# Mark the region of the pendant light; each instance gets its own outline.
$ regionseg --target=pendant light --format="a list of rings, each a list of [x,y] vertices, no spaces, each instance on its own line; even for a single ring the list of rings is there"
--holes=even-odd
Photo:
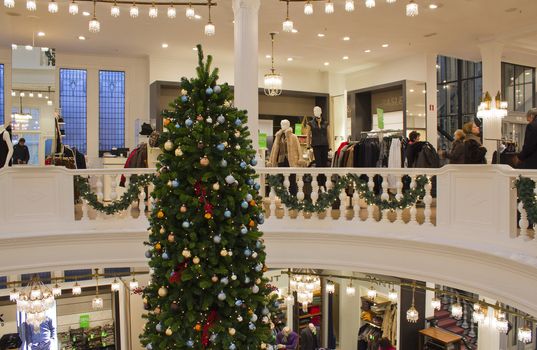
[[[115,0],[114,3],[111,8],[110,13],[112,17],[116,18],[120,16],[120,9]]]
[[[288,269],[288,286],[287,295],[285,299],[286,304],[289,308],[293,306],[295,301],[294,298],[291,285],[293,280],[292,279],[290,272],[292,270]],[[276,33],[271,33],[272,38],[273,36]]]
[[[418,5],[414,0],[410,0],[410,1],[406,6],[406,16],[410,17],[414,17],[419,15],[419,9]]]
[[[406,315],[407,321],[411,323],[416,323],[419,319],[419,313],[418,311],[415,307],[415,295],[416,283],[414,280],[412,288],[412,302],[411,307],[407,310]]]
[[[54,14],[58,12],[58,3],[54,0],[52,0],[48,5],[48,12],[52,14]]]
[[[305,3],[304,8],[304,14],[307,15],[312,15],[314,11],[313,6],[313,5],[310,0],[309,0]]]
[[[374,0],[365,0],[365,6],[368,8],[374,8],[376,5],[376,1]]]
[[[264,75],[264,91],[265,95],[273,97],[278,96],[282,93],[282,86],[283,80],[281,75],[275,72],[274,63],[274,36],[277,34],[273,32],[274,33],[270,33],[271,39],[272,54],[271,57],[271,68],[270,73]]]
[[[98,310],[103,309],[104,305],[103,299],[99,296],[99,269],[97,268],[95,268],[96,288],[96,294],[92,301],[92,307],[94,310]]]
[[[13,0],[4,0],[4,6],[7,8],[14,8],[15,5],[15,1]]]
[[[348,12],[352,12],[356,9],[355,8],[354,0],[346,0],[345,5],[345,10]]]
[[[208,36],[214,36],[215,34],[215,25],[212,23],[211,18],[211,14],[212,0],[209,0],[208,3],[208,22],[205,26],[205,35]]]
[[[176,8],[173,5],[173,3],[168,7],[167,12],[167,17],[171,19],[172,19],[176,18],[177,14]]]
[[[120,289],[120,284],[117,280],[116,278],[115,278],[111,285],[111,291],[114,292],[118,292]]]
[[[282,30],[285,32],[292,32],[294,28],[294,26],[293,21],[290,20],[289,15],[289,0],[286,0],[286,18],[284,22],[282,24]]]
[[[335,285],[332,281],[328,281],[326,285],[326,289],[327,293],[332,294],[336,293],[335,292]]]
[[[129,13],[131,18],[137,18],[139,15],[139,10],[134,1],[131,7],[130,6]]]
[[[334,5],[331,0],[327,0],[327,2],[325,4],[325,13],[328,14],[333,14],[334,12]]]
[[[57,297],[61,296],[62,292],[62,288],[56,283],[52,289],[52,293],[54,297]]]
[[[93,3],[93,17],[89,22],[89,31],[92,33],[96,33],[100,32],[100,22],[97,20],[96,15],[96,0],[94,0]]]
[[[80,285],[75,280],[75,284],[72,289],[72,294],[75,296],[80,295],[82,291],[82,289]]]
[[[139,287],[139,283],[138,282],[135,278],[133,274],[133,279],[130,281],[129,286],[129,287],[131,291],[137,289]]]
[[[195,17],[195,11],[192,7],[191,3],[189,3],[189,5],[186,9],[185,14],[188,19],[194,19]]]
[[[148,13],[149,17],[153,19],[158,17],[158,8],[156,7],[154,2],[153,2],[150,8]]]
[[[503,334],[507,334],[507,333],[509,329],[509,322],[508,322],[506,313],[502,310],[501,305],[497,301],[494,313],[496,324],[496,329],[497,329],[499,333]]]
[[[387,0],[385,1],[389,4],[392,4],[396,2],[398,0]]]
[[[73,15],[77,15],[79,12],[79,7],[77,3],[73,0],[69,5],[69,10],[68,8],[69,14]]]
[[[458,296],[457,295],[457,299],[456,303],[452,304],[451,307],[451,314],[454,319],[459,320],[462,318],[463,314],[463,306],[460,304]]]
[[[394,303],[398,301],[398,294],[396,290],[395,290],[393,285],[392,285],[391,289],[388,294],[388,297],[391,302]]]
[[[29,11],[36,11],[37,7],[36,2],[35,0],[27,0],[26,3],[26,9]]]
[[[431,301],[431,308],[434,310],[439,311],[441,308],[441,300],[435,295],[434,295]]]
[[[371,285],[367,292],[367,297],[372,301],[374,301],[375,300],[377,296],[377,292],[373,285]]]
[[[17,301],[18,298],[19,300],[20,292],[15,288],[13,288],[12,292],[11,290],[9,296],[9,300],[13,302]]]
[[[518,340],[519,341],[525,344],[528,344],[532,342],[532,326],[531,328],[526,325],[524,327],[520,327],[518,330],[517,336]]]
[[[349,286],[346,287],[346,294],[349,296],[355,296],[356,292],[356,288],[352,285],[352,281],[351,279]]]

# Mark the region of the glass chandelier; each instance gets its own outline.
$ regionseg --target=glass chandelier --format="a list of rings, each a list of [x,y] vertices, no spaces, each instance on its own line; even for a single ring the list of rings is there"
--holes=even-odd
[[[414,281],[412,289],[412,302],[411,307],[407,310],[406,315],[407,321],[411,323],[416,323],[419,319],[419,313],[418,311],[415,307],[415,290],[416,286]]]
[[[149,10],[148,15],[149,17],[153,19],[158,17],[158,8],[156,7],[154,2],[153,1],[152,5]]]
[[[104,305],[103,299],[99,296],[99,269],[97,268],[95,269],[96,287],[96,294],[92,301],[92,307],[94,310],[98,310],[103,309]]]
[[[54,14],[58,12],[58,4],[54,1],[56,0],[52,0],[48,5],[48,12]]]
[[[130,8],[129,13],[131,18],[137,18],[139,15],[139,10],[135,3],[134,2]]]
[[[52,289],[52,293],[54,297],[57,297],[61,296],[62,292],[62,288],[56,283]]]
[[[457,298],[457,302],[451,305],[451,313],[454,319],[460,320],[462,318],[463,314],[463,307],[459,302]]]
[[[327,2],[325,4],[325,12],[326,14],[330,14],[334,13],[334,4],[330,1],[332,0],[327,0]]]
[[[75,284],[72,289],[72,293],[74,296],[79,295],[82,293],[82,289],[80,285],[76,282],[75,283]]]
[[[192,7],[190,3],[189,6],[186,8],[185,15],[188,19],[194,19],[195,17],[195,11]]]
[[[110,13],[112,17],[116,18],[120,16],[120,9],[116,2],[114,2],[113,6],[111,8]]]
[[[373,285],[371,285],[367,292],[367,297],[372,301],[374,301],[377,296],[377,292]]]
[[[69,5],[69,10],[68,8],[69,14],[73,15],[77,15],[79,12],[79,8],[78,4],[74,1],[72,1]]]
[[[50,289],[41,282],[37,276],[34,276],[26,288],[21,292],[16,300],[17,306],[17,310],[20,312],[26,313],[28,323],[32,325],[35,329],[39,329],[40,324],[46,319],[46,311],[54,306],[54,297]]]
[[[374,8],[376,5],[376,1],[374,0],[366,0],[365,2],[365,6],[368,8]]]
[[[313,299],[314,291],[320,288],[320,278],[315,275],[306,274],[308,275],[294,275],[290,276],[289,287],[289,293],[286,299],[290,297],[293,299],[292,292],[297,292],[297,300],[302,306],[303,310],[307,311],[308,305],[312,303]]]
[[[506,117],[508,114],[508,104],[506,101],[502,101],[500,92],[499,91],[493,101],[492,97],[487,90],[482,101],[478,107],[477,116],[478,118],[487,119],[500,119]]]
[[[518,329],[518,333],[517,335],[518,341],[519,341],[525,344],[528,344],[532,342],[532,330],[526,326],[525,326]]]
[[[398,301],[398,295],[397,290],[396,292],[392,284],[392,287],[388,294],[388,296],[389,300],[393,303]]]
[[[270,33],[271,39],[272,50],[271,61],[271,69],[270,73],[264,75],[264,91],[265,95],[270,96],[279,96],[282,92],[282,86],[283,80],[281,75],[275,72],[274,63],[274,37],[277,33]]]
[[[26,5],[26,9],[29,11],[36,11],[37,7],[36,2],[35,0],[27,0]]]
[[[96,33],[100,32],[100,22],[97,20],[96,15],[96,0],[94,0],[93,3],[93,18],[90,20],[89,25],[89,31],[92,33]]]
[[[356,288],[352,285],[352,279],[350,283],[346,288],[346,294],[349,296],[355,296],[356,292]]]
[[[418,5],[414,0],[410,0],[410,1],[406,6],[406,16],[410,17],[414,17],[419,15],[419,9]]]
[[[346,0],[345,5],[345,9],[347,12],[351,12],[355,10],[355,7],[354,0]]]
[[[177,18],[176,17],[177,13],[175,7],[172,5],[170,5],[167,10],[167,17],[171,19]]]
[[[286,3],[286,19],[282,24],[282,30],[285,32],[292,32],[294,28],[294,26],[293,21],[290,20],[289,15],[289,0],[287,0]]]
[[[120,289],[120,283],[116,280],[118,279],[114,279],[114,280],[111,285],[111,291],[114,292],[118,292]]]
[[[312,15],[314,11],[313,6],[313,4],[309,0],[305,3],[304,8],[304,14],[307,15]]]
[[[4,6],[7,8],[14,8],[15,5],[15,1],[13,0],[4,0]]]
[[[499,332],[506,335],[509,329],[509,326],[507,318],[506,313],[502,311],[498,308],[496,311],[496,328]]]
[[[481,323],[485,320],[487,311],[481,304],[481,303],[478,302],[474,304],[474,311],[472,317],[473,322],[477,323]]]
[[[208,22],[205,26],[205,35],[210,36],[214,36],[215,34],[215,26],[211,21],[211,9],[212,3],[211,5],[211,0],[209,0],[208,3]]]
[[[326,289],[327,293],[332,294],[336,293],[335,292],[335,285],[332,281],[328,281],[326,285]]]
[[[431,301],[431,306],[433,310],[437,310],[437,311],[441,309],[441,300],[435,296],[434,296]]]

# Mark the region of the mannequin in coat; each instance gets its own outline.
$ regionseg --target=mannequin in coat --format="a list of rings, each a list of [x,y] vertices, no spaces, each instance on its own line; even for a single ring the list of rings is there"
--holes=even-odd
[[[313,110],[313,112],[315,117],[308,123],[309,127],[308,140],[308,145],[313,149],[315,160],[316,167],[327,167],[329,146],[328,139],[328,123],[322,119],[322,109],[316,105]]]
[[[294,135],[289,120],[285,119],[281,121],[281,129],[276,133],[269,160],[269,166],[274,167],[302,167],[304,164],[302,157],[298,136]],[[282,145],[286,145],[286,149],[282,149]]]
[[[313,323],[309,323],[307,327],[302,330],[300,336],[300,349],[303,350],[317,350],[319,346],[317,329]]]
[[[13,151],[14,151],[10,133],[4,126],[0,125],[0,169],[11,165],[10,163],[13,155]]]

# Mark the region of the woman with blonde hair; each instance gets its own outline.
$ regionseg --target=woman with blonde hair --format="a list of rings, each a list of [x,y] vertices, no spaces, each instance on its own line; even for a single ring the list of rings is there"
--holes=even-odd
[[[452,143],[450,151],[446,154],[446,158],[450,159],[450,164],[464,164],[464,140],[466,135],[462,129],[457,129],[454,134],[454,140]]]
[[[487,149],[482,146],[481,140],[479,136],[480,132],[480,128],[473,122],[469,122],[463,125],[463,130],[466,135],[464,143],[464,164],[486,164],[485,154],[487,153]]]

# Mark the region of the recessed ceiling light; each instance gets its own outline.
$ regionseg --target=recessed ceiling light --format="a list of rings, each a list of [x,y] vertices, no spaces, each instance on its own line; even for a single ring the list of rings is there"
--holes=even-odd
[[[365,53],[369,53],[372,51],[369,49],[364,50]]]
[[[87,17],[90,16],[90,13],[86,11],[85,11],[81,13],[83,14],[82,15]]]
[[[162,43],[161,47],[163,48],[167,48],[170,46],[166,43]]]
[[[324,66],[328,66],[331,64],[328,62],[324,62]]]
[[[324,33],[323,33],[318,33],[317,36],[321,38],[326,36],[325,35]]]
[[[268,59],[272,58],[271,57],[271,55],[266,55],[265,57]]]
[[[82,36],[78,36],[78,40],[84,41],[85,39],[86,41],[86,37]]]
[[[192,49],[193,51],[197,51],[198,50],[197,47],[193,47]]]
[[[288,61],[290,62],[293,61],[293,57],[288,57],[287,60]]]
[[[348,60],[349,58],[349,56],[343,56],[342,59],[344,60]]]
[[[409,93],[410,91],[411,93],[415,91],[414,89],[409,89]]]
[[[438,5],[434,4],[430,4],[429,7],[429,8],[433,10],[438,8]]]
[[[43,32],[39,32],[36,34],[40,37],[44,37],[45,35],[45,33]]]
[[[385,48],[389,47],[389,44],[383,44],[382,47]]]
[[[350,39],[350,37],[346,36],[344,37],[343,38],[344,41],[349,41]]]
[[[292,33],[298,33],[298,30],[295,28],[293,28],[292,31]]]

